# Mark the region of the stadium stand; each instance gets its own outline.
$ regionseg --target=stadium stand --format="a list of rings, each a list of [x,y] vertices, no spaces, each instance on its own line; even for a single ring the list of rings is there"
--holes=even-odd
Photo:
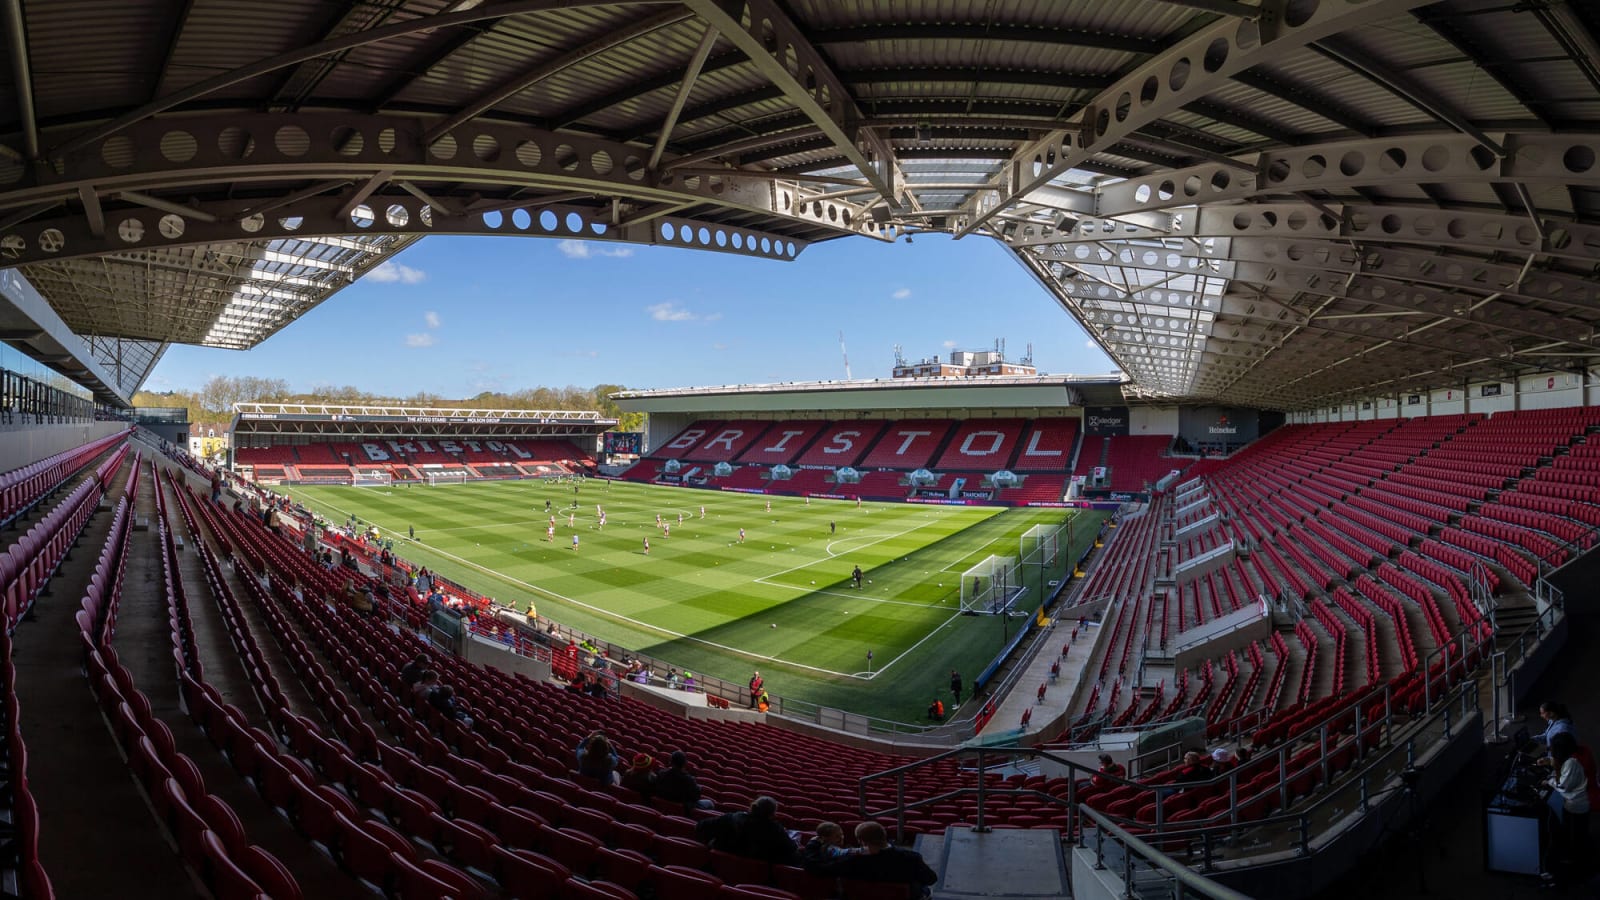
[[[1009,467],[1018,472],[1041,471],[1066,472],[1070,467],[1080,424],[1077,418],[1041,418],[1032,421],[1018,449],[1015,460]]]
[[[670,440],[653,450],[649,455],[651,459],[682,459],[691,451],[708,438],[722,423],[717,421],[704,420],[693,423],[682,430]]]
[[[752,443],[735,461],[744,464],[761,464],[766,465],[789,464],[803,453],[829,423],[819,420],[774,421],[761,438]]]
[[[943,419],[939,420],[904,420],[890,423],[857,465],[861,468],[911,470],[927,467],[934,455],[944,447],[948,437],[957,424],[954,420]]]
[[[706,462],[731,461],[760,438],[766,431],[770,423],[745,420],[726,422],[708,431],[708,435],[700,444],[684,454],[681,458],[686,460]]]
[[[1167,458],[1163,455],[1172,442],[1170,437],[1157,435],[1119,435],[1106,438],[1105,458],[1110,469],[1110,489],[1118,491],[1144,491],[1172,470],[1184,468],[1182,461]]]
[[[815,441],[793,464],[800,466],[826,466],[833,467],[854,466],[876,441],[889,423],[877,420],[840,421],[826,427]]]
[[[943,471],[961,471],[970,470],[991,473],[1008,467],[1017,450],[1024,423],[1022,419],[999,419],[979,420],[975,419],[962,422],[954,434],[933,468]]]

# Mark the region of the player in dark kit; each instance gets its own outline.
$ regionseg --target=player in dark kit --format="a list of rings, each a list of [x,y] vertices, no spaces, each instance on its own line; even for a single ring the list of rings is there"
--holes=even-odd
[[[862,571],[858,565],[854,567],[851,577],[855,588],[860,589],[862,585],[863,575]]]

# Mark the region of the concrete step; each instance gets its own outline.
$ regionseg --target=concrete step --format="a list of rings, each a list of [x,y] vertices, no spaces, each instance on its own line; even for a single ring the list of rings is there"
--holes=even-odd
[[[982,834],[964,826],[950,826],[943,835],[921,835],[915,847],[941,876],[931,891],[934,900],[1026,900],[1070,896],[1070,882],[1059,832],[1053,829],[996,829]]]

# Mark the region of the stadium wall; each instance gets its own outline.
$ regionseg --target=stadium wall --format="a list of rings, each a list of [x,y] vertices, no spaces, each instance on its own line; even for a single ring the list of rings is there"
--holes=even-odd
[[[81,446],[97,439],[119,432],[127,427],[127,422],[103,421],[55,425],[28,426],[14,430],[0,431],[0,470],[7,470],[20,467],[69,449]]]
[[[1568,372],[1547,372],[1522,377],[1514,381],[1473,383],[1425,392],[1407,392],[1346,402],[1338,406],[1297,411],[1289,415],[1289,421],[1296,423],[1315,423],[1426,416],[1453,415],[1467,413],[1490,414],[1498,412],[1600,405],[1600,379]]]
[[[1154,407],[1134,406],[1129,409],[1129,434],[1138,435],[1175,435],[1179,433],[1180,417],[1179,407]]]

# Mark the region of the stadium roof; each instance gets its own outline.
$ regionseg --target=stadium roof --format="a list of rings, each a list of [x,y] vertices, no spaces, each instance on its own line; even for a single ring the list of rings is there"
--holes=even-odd
[[[621,3],[590,0],[126,0],[115,4],[0,0],[8,42],[0,92],[0,255],[20,267],[86,345],[128,342],[140,380],[170,342],[249,348],[424,233],[520,234],[661,243],[790,260],[812,242],[851,235],[887,241],[928,230],[1001,240],[1131,377],[1132,395],[1288,408],[1591,365],[1600,315],[1600,8],[1590,3],[1387,0],[1028,0],[857,2],[834,0],[683,0]]]

